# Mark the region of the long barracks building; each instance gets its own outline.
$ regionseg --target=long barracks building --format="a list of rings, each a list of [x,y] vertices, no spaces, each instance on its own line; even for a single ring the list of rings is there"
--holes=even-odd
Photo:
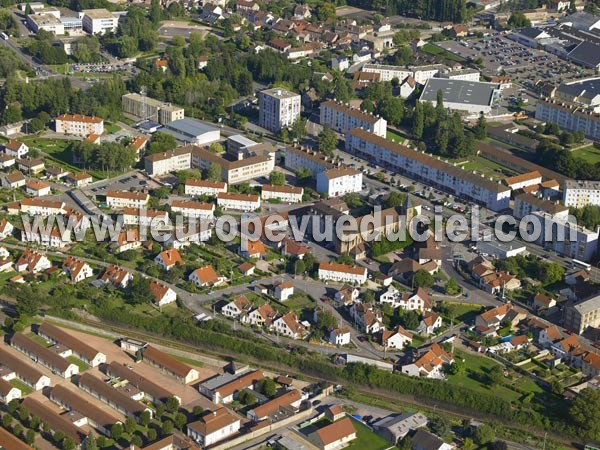
[[[353,129],[346,134],[345,145],[348,152],[387,168],[394,170],[411,178],[417,179],[454,195],[484,206],[489,209],[499,211],[509,208],[509,203],[511,191],[508,187],[463,170],[453,165],[426,154],[417,151],[377,136],[362,129]]]

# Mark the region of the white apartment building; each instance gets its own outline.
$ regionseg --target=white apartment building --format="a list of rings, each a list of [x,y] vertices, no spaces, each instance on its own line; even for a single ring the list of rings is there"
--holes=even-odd
[[[157,153],[149,155],[144,158],[144,168],[147,173],[152,176],[159,176],[167,173],[190,169],[191,166],[192,156],[190,148],[186,146],[187,147],[180,147],[170,151],[166,152]]]
[[[329,197],[339,197],[348,193],[359,192],[362,190],[362,172],[345,166],[331,169],[318,173],[316,177],[317,182],[316,187],[317,192],[322,193],[327,192]]]
[[[563,202],[565,206],[570,207],[581,208],[587,205],[591,205],[600,206],[600,181],[580,180],[569,180],[564,181],[563,188]]]
[[[97,117],[80,115],[63,114],[55,118],[55,129],[56,133],[85,137],[91,134],[102,135],[104,132],[104,124],[103,119]]]
[[[106,195],[106,203],[108,207],[116,209],[133,208],[144,208],[149,200],[149,196],[147,193],[139,192],[120,191],[114,190],[109,190]]]
[[[287,146],[285,150],[285,167],[293,171],[297,171],[299,169],[307,169],[311,171],[314,176],[323,171],[335,168],[335,165],[331,159],[314,150],[304,148],[295,146]]]
[[[362,284],[367,281],[367,269],[364,267],[354,267],[343,264],[325,262],[321,262],[319,265],[318,276],[321,281],[329,281],[327,280],[338,282]]]
[[[456,80],[471,81],[480,82],[480,71],[473,69],[460,69],[462,70],[447,71],[443,71],[438,74],[438,78],[442,78]]]
[[[184,108],[179,107],[174,105],[156,100],[137,93],[130,93],[122,95],[122,106],[123,112],[131,115],[143,120],[148,120],[165,125],[176,120],[181,120],[185,118]]]
[[[569,208],[556,202],[540,198],[530,193],[525,193],[515,197],[513,209],[513,216],[518,219],[521,219],[526,216],[535,212],[541,211],[542,212],[547,213],[557,218],[565,219],[566,220],[569,213]]]
[[[418,180],[458,197],[484,206],[494,211],[499,211],[509,208],[511,189],[507,187],[461,169],[453,165],[429,155],[411,149],[405,146],[392,142],[361,129],[355,129],[346,134],[346,151],[388,169]]]
[[[303,188],[291,186],[284,186],[266,185],[262,186],[261,196],[262,200],[269,200],[274,199],[289,203],[301,203],[304,192]]]
[[[66,213],[65,205],[62,201],[57,201],[34,198],[25,198],[20,203],[20,212],[32,216],[39,216],[46,217],[52,215],[60,215]]]
[[[174,200],[171,204],[171,211],[174,213],[183,215],[184,217],[208,220],[214,220],[214,215],[215,205],[212,203],[207,203],[191,201],[184,201]]]
[[[291,126],[300,115],[301,107],[301,95],[278,88],[274,88],[259,92],[259,125],[264,128],[274,133],[278,132],[283,128]]]
[[[219,193],[217,196],[217,205],[226,210],[236,210],[246,212],[251,212],[260,208],[260,197],[257,195],[251,195],[231,193]]]
[[[536,242],[546,248],[554,251],[568,257],[582,261],[590,261],[597,251],[598,247],[599,230],[592,231],[586,229],[568,221],[565,217],[558,215],[554,215],[539,211],[532,214],[541,220],[541,231],[539,239]]]
[[[334,130],[343,133],[355,128],[362,128],[371,132],[379,136],[385,137],[387,132],[387,121],[382,118],[342,104],[334,101],[327,101],[320,104],[320,124],[323,126],[328,125]]]
[[[218,195],[219,193],[223,193],[227,192],[227,183],[223,182],[218,182],[207,180],[201,180],[191,179],[185,181],[184,191],[185,195],[194,196],[199,196],[203,195],[214,196]]]
[[[263,152],[259,151],[252,156],[234,161],[230,161],[216,154],[198,147],[192,147],[192,167],[202,170],[207,169],[212,165],[217,165],[221,167],[221,176],[222,180],[229,184],[235,184],[254,179],[263,176],[268,177],[275,167],[275,158],[269,147],[262,147]]]
[[[83,10],[80,14],[82,17],[82,24],[83,30],[92,35],[101,35],[112,32],[116,32],[118,25],[118,17],[114,15],[106,9],[100,8],[98,9],[93,9]]]
[[[407,67],[390,65],[374,64],[366,64],[362,69],[363,72],[377,73],[380,74],[380,81],[390,81],[395,78],[397,78],[401,82],[409,76],[412,76],[415,81],[420,84],[424,84],[430,78],[435,76],[448,67],[444,65],[439,64],[424,66],[417,66]]]
[[[558,124],[561,129],[571,131],[582,131],[586,137],[595,141],[600,141],[600,116],[593,112],[582,110],[579,105],[573,106],[564,105],[557,103],[553,103],[541,100],[537,100],[536,107],[535,118],[543,122],[550,122]]]

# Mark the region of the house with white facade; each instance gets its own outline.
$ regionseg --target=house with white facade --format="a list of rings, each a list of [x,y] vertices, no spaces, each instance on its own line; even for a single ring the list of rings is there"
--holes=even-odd
[[[170,270],[176,265],[183,265],[183,261],[180,254],[178,250],[173,248],[162,251],[154,258],[154,262],[159,265],[165,270]]]
[[[7,143],[4,144],[4,152],[6,155],[14,157],[18,159],[23,159],[27,155],[29,151],[29,147],[25,144],[14,139],[10,139]]]
[[[133,278],[131,273],[125,269],[112,264],[106,268],[104,273],[101,278],[104,283],[108,283],[112,284],[116,287],[123,289],[126,288]]]
[[[443,379],[445,367],[454,363],[454,355],[443,350],[439,344],[434,343],[423,352],[417,356],[414,362],[409,364],[403,365],[401,369],[402,373],[412,376],[418,376],[426,378],[432,378]]]
[[[249,319],[248,315],[253,308],[253,306],[250,302],[244,295],[241,295],[236,297],[231,301],[222,307],[221,312],[224,316],[237,320],[244,323],[248,323]]]
[[[163,283],[153,279],[150,283],[150,291],[153,297],[154,303],[160,307],[167,305],[176,301],[177,295],[175,291],[171,288]]]
[[[407,331],[403,327],[399,326],[393,330],[383,330],[381,336],[381,345],[387,349],[392,349],[401,350],[412,342],[413,335]]]
[[[442,326],[443,322],[442,318],[440,315],[433,312],[426,312],[421,320],[417,330],[420,334],[429,335],[434,334]]]
[[[307,332],[306,328],[301,324],[295,312],[289,310],[289,312],[281,316],[274,321],[271,328],[278,334],[294,339],[302,339]]]
[[[432,301],[429,295],[423,288],[418,288],[412,293],[400,292],[395,286],[390,285],[386,290],[380,293],[378,299],[381,304],[389,304],[393,309],[400,308],[404,310],[426,311],[431,309],[432,305]]]
[[[104,122],[101,118],[93,116],[63,114],[55,117],[55,130],[57,134],[73,135],[83,137],[90,135],[96,135],[101,136],[104,132]]]
[[[15,264],[15,268],[17,272],[23,272],[27,271],[33,273],[38,273],[50,268],[52,265],[48,258],[43,254],[37,251],[33,250],[29,248],[25,248],[23,252]]]
[[[189,275],[188,280],[194,283],[199,287],[216,286],[222,284],[226,281],[225,277],[218,275],[212,265],[206,265],[195,270]]]
[[[366,334],[375,334],[385,329],[381,312],[377,311],[374,311],[372,307],[363,303],[355,303],[350,309],[350,316],[354,319],[361,330]]]
[[[349,345],[351,341],[351,333],[349,328],[345,326],[332,329],[329,335],[329,339],[328,340],[330,344],[338,346]]]
[[[287,282],[279,282],[274,285],[273,294],[279,301],[283,301],[287,300],[290,296],[294,294],[294,287],[293,282],[289,281]]]
[[[14,227],[8,220],[4,219],[0,219],[0,240],[2,240],[8,237],[9,236],[11,236],[14,229]]]
[[[136,192],[112,190],[108,190],[106,196],[106,203],[109,208],[119,209],[130,208],[139,208],[137,209],[145,208],[149,199],[149,194],[142,192]]]
[[[187,424],[187,436],[205,448],[231,437],[239,432],[241,422],[240,418],[228,409],[223,407],[213,411],[205,411],[199,420]]]
[[[37,179],[30,179],[25,186],[25,193],[34,197],[40,197],[52,194],[51,193],[51,187],[49,184]]]
[[[72,282],[79,282],[84,280],[93,276],[93,270],[88,263],[81,260],[75,257],[69,256],[63,261],[62,271],[69,276]]]

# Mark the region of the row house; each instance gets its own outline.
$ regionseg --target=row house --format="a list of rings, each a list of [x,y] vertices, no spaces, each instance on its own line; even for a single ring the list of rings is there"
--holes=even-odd
[[[433,303],[428,293],[422,288],[418,288],[412,293],[401,293],[395,286],[391,285],[384,292],[380,293],[378,299],[381,304],[389,304],[393,309],[400,308],[404,310],[415,311],[430,311]]]
[[[234,210],[246,212],[250,212],[258,210],[260,207],[260,197],[256,195],[229,193],[219,193],[217,196],[217,205],[226,210]]]
[[[180,214],[188,218],[207,220],[213,220],[214,218],[215,205],[211,203],[177,200],[173,200],[171,204],[171,210],[173,213]]]
[[[2,361],[3,370],[0,375],[1,378],[6,381],[17,379],[29,386],[35,391],[38,391],[50,385],[51,379],[45,375],[37,368],[27,363],[21,358],[14,355],[2,346],[0,349],[0,361]]]
[[[181,399],[171,391],[159,385],[158,384],[142,375],[138,370],[132,370],[126,364],[113,361],[107,365],[105,372],[108,376],[115,378],[119,378],[122,380],[126,380],[128,384],[143,392],[144,398],[157,405],[160,402],[164,404],[170,398],[176,398],[181,405]]]
[[[112,190],[109,190],[106,195],[106,203],[109,208],[119,209],[132,208],[141,209],[145,207],[149,199],[149,194],[142,192],[136,192]]]
[[[129,207],[124,209],[121,215],[123,221],[123,225],[138,225],[142,227],[155,227],[160,224],[166,224],[168,220],[168,215],[166,211],[142,208],[133,208]]]
[[[52,215],[61,215],[66,213],[66,207],[65,203],[60,201],[32,198],[28,198],[22,200],[18,205],[19,211],[24,214],[27,214],[31,216],[39,216],[46,217]]]
[[[321,281],[331,281],[358,284],[364,284],[367,280],[367,269],[363,267],[354,267],[343,264],[325,262],[321,262],[319,265],[318,276]]]
[[[195,369],[168,354],[161,351],[154,347],[149,345],[143,349],[142,355],[143,361],[158,368],[162,371],[175,378],[184,384],[188,384],[195,381],[199,378],[199,372]]]
[[[220,193],[227,193],[227,183],[207,180],[187,179],[184,186],[184,191],[185,195],[194,196],[200,196],[204,195],[211,196],[216,196]]]
[[[278,200],[283,202],[292,203],[298,203],[302,202],[304,192],[303,188],[291,186],[287,186],[263,185],[261,188],[261,196],[262,200]]]
[[[106,355],[84,342],[61,329],[47,322],[43,322],[38,328],[37,333],[39,336],[55,345],[63,346],[70,350],[73,355],[92,367],[96,367],[106,362]]]
[[[70,362],[61,355],[70,356],[71,351],[67,349],[62,350],[58,347],[54,347],[61,352],[60,353],[53,351],[54,349],[45,347],[21,333],[15,333],[10,342],[11,346],[22,352],[37,363],[47,368],[55,374],[64,378],[68,378],[79,373],[79,367],[75,364]]]

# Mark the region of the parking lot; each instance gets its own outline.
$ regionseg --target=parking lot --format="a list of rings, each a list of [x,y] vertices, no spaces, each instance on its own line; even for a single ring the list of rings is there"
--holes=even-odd
[[[155,189],[161,187],[161,185],[155,181],[148,178],[140,172],[130,172],[118,177],[88,185],[84,190],[84,193],[88,196],[106,195],[107,190],[113,190],[128,191],[132,189],[140,191],[144,189],[149,190]]]
[[[543,79],[552,80],[558,83],[592,75],[592,71],[579,67],[542,50],[529,48],[512,40],[501,34],[494,34],[483,38],[458,41],[447,41],[436,44],[446,50],[465,58],[482,58],[484,67],[482,74],[493,77],[503,70],[516,82],[531,88],[535,82]]]

